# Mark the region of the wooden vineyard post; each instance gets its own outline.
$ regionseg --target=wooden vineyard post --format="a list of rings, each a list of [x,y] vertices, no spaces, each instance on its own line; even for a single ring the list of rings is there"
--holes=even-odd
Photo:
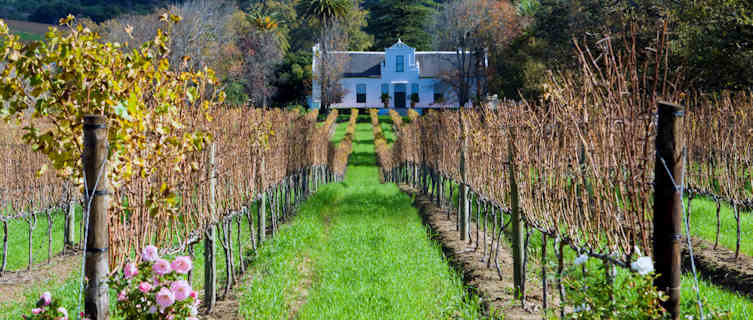
[[[260,245],[265,240],[266,222],[266,191],[262,190],[260,193],[261,195],[258,206],[258,211],[257,224],[258,228],[257,233],[258,238],[257,239],[257,244]],[[262,158],[262,168],[264,164],[264,160]]]
[[[207,313],[210,313],[216,303],[217,295],[217,282],[216,259],[216,234],[217,228],[216,224],[217,220],[216,197],[216,163],[215,159],[216,147],[213,143],[210,148],[210,164],[208,169],[208,173],[210,185],[210,195],[209,204],[210,214],[212,218],[211,222],[206,231],[204,242],[204,255],[205,259],[204,274],[204,302],[207,309]]]
[[[85,206],[91,203],[88,216],[87,244],[85,248],[85,275],[88,279],[85,290],[85,313],[89,319],[98,320],[109,319],[109,289],[107,283],[109,271],[108,251],[109,237],[108,227],[109,221],[108,213],[112,194],[108,177],[109,166],[106,162],[108,154],[107,127],[106,118],[98,115],[89,115],[84,117],[83,134],[83,153],[82,160],[84,171],[87,193],[90,198],[85,200]]]
[[[65,222],[66,223],[64,231],[64,245],[73,245],[74,243],[76,223],[75,220],[75,201],[70,201],[68,205]]]
[[[7,264],[8,241],[8,225],[7,221],[2,221],[3,225],[3,245],[2,262],[0,265],[0,276],[5,271]]]
[[[468,138],[465,133],[465,129],[462,117],[462,112],[459,113],[460,119],[460,127],[461,141],[459,165],[459,169],[461,177],[460,190],[459,222],[460,240],[466,240],[466,237],[470,237],[471,228],[470,224],[469,191],[469,187],[467,183],[468,179],[465,166],[466,164],[465,156],[466,157],[468,142]]]
[[[683,163],[682,155],[684,146],[683,127],[682,119],[684,112],[684,108],[678,105],[664,102],[658,102],[658,121],[656,143],[655,183],[654,198],[654,225],[653,249],[656,273],[659,274],[654,283],[656,287],[669,295],[669,299],[663,303],[664,308],[670,313],[673,319],[679,319],[680,315],[681,274],[681,255],[682,245],[681,241],[682,211],[682,195],[675,185],[681,183],[680,179],[683,173]]]
[[[523,236],[524,228],[519,206],[519,196],[515,177],[516,171],[514,160],[515,156],[513,131],[510,128],[509,140],[508,161],[510,190],[511,212],[512,246],[514,286],[514,296],[523,299],[523,288],[525,279],[525,275],[523,270],[524,266],[524,255]]]

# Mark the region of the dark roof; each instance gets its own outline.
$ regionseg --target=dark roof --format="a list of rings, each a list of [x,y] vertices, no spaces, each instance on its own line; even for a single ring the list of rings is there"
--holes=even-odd
[[[344,68],[343,76],[348,78],[371,77],[381,77],[381,70],[380,65],[383,61],[385,56],[385,52],[332,52],[335,54],[346,54],[349,58]],[[420,72],[419,77],[426,78],[439,77],[441,74],[453,71],[453,63],[455,56],[455,52],[416,52],[415,54],[420,67]]]
[[[344,69],[344,77],[381,77],[381,70],[380,65],[384,58],[384,53],[371,53],[351,52],[347,52],[349,59]]]
[[[442,74],[450,73],[454,67],[455,52],[416,52],[415,55],[420,68],[420,72],[419,77],[425,78],[438,77]]]

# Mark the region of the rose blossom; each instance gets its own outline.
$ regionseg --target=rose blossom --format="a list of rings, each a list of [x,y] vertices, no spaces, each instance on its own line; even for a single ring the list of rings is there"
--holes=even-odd
[[[163,287],[162,287],[156,296],[157,303],[163,308],[166,308],[170,306],[175,302],[175,298],[173,292],[167,288]]]
[[[186,280],[178,280],[171,283],[170,289],[173,293],[176,300],[178,301],[182,301],[189,297],[191,291],[192,291],[191,287]]]
[[[34,308],[31,310],[32,314],[39,314],[44,310],[41,308]]]
[[[118,295],[117,300],[118,301],[123,301],[127,300],[126,294],[125,290],[121,290]]]
[[[150,284],[147,282],[141,282],[138,287],[138,288],[142,293],[146,293],[150,291],[152,288],[151,284]]]
[[[162,259],[158,259],[154,264],[153,267],[153,271],[158,275],[164,275],[169,273],[172,271],[171,268],[170,263],[166,260]]]
[[[152,245],[148,245],[142,249],[142,258],[143,260],[148,262],[152,262],[158,259],[159,257],[158,251],[156,247]]]
[[[48,291],[47,291],[42,294],[41,298],[40,298],[43,303],[44,306],[46,306],[50,304],[51,302],[51,293]]]
[[[650,257],[644,257],[646,256],[638,258],[635,262],[631,263],[631,269],[637,272],[641,275],[646,275],[654,271],[654,268],[653,263]]]
[[[134,263],[129,263],[127,264],[126,264],[123,270],[124,271],[124,275],[126,279],[130,279],[137,275],[138,273],[138,269]]]
[[[192,290],[189,294],[190,297],[196,299],[198,297],[198,293],[196,291]]]
[[[68,313],[66,309],[63,307],[59,307],[57,310],[58,312],[63,314],[66,319],[68,317]]]
[[[180,274],[187,274],[192,268],[192,263],[190,258],[186,256],[178,256],[171,264],[171,268],[176,272]]]

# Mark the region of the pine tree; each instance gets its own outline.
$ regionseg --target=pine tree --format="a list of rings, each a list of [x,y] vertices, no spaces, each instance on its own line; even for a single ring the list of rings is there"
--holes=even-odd
[[[368,24],[365,31],[374,36],[374,42],[372,50],[383,50],[393,44],[399,39],[418,50],[429,50],[432,46],[432,37],[427,31],[426,26],[430,23],[437,6],[437,1],[433,0],[384,0],[380,1],[369,1],[363,4],[369,12]]]

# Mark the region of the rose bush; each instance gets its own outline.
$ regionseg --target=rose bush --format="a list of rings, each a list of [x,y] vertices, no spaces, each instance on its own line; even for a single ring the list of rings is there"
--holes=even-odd
[[[35,307],[31,311],[31,315],[24,315],[22,318],[32,320],[68,320],[68,313],[67,309],[61,306],[58,299],[53,299],[50,292],[44,292],[41,296]]]
[[[171,262],[160,256],[156,247],[148,246],[142,249],[141,263],[130,262],[125,265],[121,272],[115,274],[111,279],[111,286],[118,292],[115,313],[127,319],[146,319],[150,320],[165,319],[178,319],[197,320],[197,311],[200,301],[197,294],[185,278],[188,273],[192,268],[191,258],[184,256],[175,257]]]

